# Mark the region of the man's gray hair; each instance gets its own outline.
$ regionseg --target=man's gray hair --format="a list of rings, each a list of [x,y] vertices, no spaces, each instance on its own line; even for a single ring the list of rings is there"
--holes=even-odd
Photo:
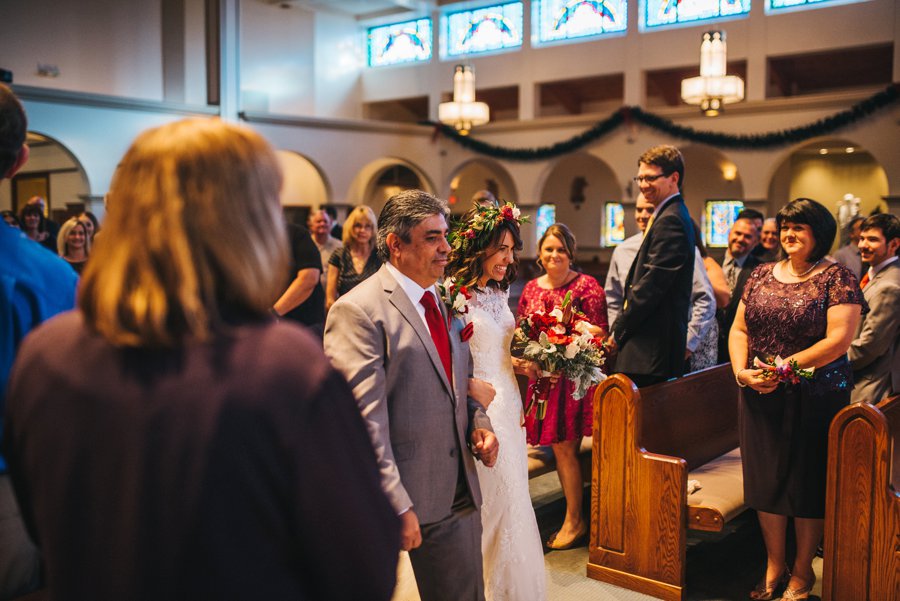
[[[394,195],[389,199],[382,210],[378,220],[378,228],[376,245],[379,257],[386,262],[390,260],[390,252],[387,243],[387,236],[392,233],[397,235],[400,239],[407,243],[411,241],[410,230],[427,218],[439,214],[447,218],[449,214],[449,209],[446,202],[427,192],[420,190],[405,190]]]

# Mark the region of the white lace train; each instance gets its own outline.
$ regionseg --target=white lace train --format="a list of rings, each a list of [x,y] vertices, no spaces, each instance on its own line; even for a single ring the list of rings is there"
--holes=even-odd
[[[528,487],[527,457],[525,432],[521,425],[522,404],[509,352],[515,320],[508,306],[508,293],[490,289],[484,292],[476,292],[470,307],[469,318],[473,324],[473,334],[470,340],[470,348],[474,363],[474,377],[491,382],[497,393],[487,411],[500,445],[498,460],[494,467],[488,468],[477,462],[477,469],[483,500],[481,515],[483,528],[482,547],[484,562],[485,591],[487,601],[545,601],[547,597],[543,550]]]

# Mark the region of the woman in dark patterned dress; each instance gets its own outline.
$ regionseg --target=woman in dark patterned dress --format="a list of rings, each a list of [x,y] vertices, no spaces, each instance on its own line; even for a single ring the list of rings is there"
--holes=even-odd
[[[552,549],[565,549],[574,545],[587,534],[588,526],[582,515],[583,484],[578,454],[582,437],[591,435],[593,416],[592,405],[593,387],[579,400],[572,399],[576,384],[562,378],[551,388],[544,420],[537,419],[534,410],[525,416],[528,443],[534,445],[551,445],[556,459],[558,475],[565,495],[567,508],[564,523],[558,532],[552,535],[546,545]],[[564,224],[553,224],[545,231],[538,244],[539,254],[538,263],[546,270],[544,274],[526,284],[519,302],[517,313],[520,318],[540,310],[545,310],[561,304],[567,292],[571,291],[574,305],[585,314],[589,322],[602,330],[601,336],[606,337],[608,330],[607,304],[603,289],[594,278],[571,269],[576,250],[574,236]],[[533,380],[529,385],[529,394],[534,384]]]
[[[338,298],[378,271],[382,263],[375,250],[377,219],[372,209],[368,206],[360,205],[353,209],[348,216],[343,227],[343,246],[332,253],[327,266],[326,312]]]
[[[812,561],[823,534],[828,427],[835,414],[849,402],[853,378],[846,354],[863,310],[868,311],[856,277],[849,270],[825,257],[837,233],[835,219],[823,205],[802,197],[787,204],[775,218],[787,259],[758,266],[747,281],[728,342],[736,379],[742,389],[740,409],[740,440],[743,462],[744,493],[747,505],[757,510],[767,552],[767,574],[750,594],[750,599],[773,600],[781,587],[786,587],[782,600],[807,599],[814,583]],[[776,356],[796,361],[801,368],[815,368],[814,377],[796,384],[781,383],[762,377],[764,371],[750,367],[755,356],[769,363]],[[794,518],[797,552],[791,571],[785,562],[786,528],[789,516]]]

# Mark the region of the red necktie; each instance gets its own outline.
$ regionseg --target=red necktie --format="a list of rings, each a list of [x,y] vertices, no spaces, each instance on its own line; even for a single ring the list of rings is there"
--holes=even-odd
[[[869,272],[867,271],[862,278],[860,282],[860,287],[863,288],[867,285],[870,280]]]
[[[420,302],[425,308],[425,317],[433,341],[443,364],[448,380],[452,383],[452,375],[451,358],[449,338],[447,328],[443,316],[439,310],[435,301],[434,296],[431,292],[425,292]]]

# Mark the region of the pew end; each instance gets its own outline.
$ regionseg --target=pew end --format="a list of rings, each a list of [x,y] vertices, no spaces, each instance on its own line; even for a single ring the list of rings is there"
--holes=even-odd
[[[625,375],[615,374],[598,386],[594,398],[594,424],[588,577],[663,599],[674,601],[685,598],[686,553],[688,529],[721,533],[725,524],[745,510],[737,427],[737,389],[729,365],[722,365],[675,380],[638,390]],[[687,484],[689,478],[700,479],[701,489],[688,497]]]
[[[900,599],[900,491],[900,396],[894,396],[876,405],[857,403],[842,409],[834,419],[829,430],[823,577],[823,601],[842,601],[846,599],[873,601]]]

